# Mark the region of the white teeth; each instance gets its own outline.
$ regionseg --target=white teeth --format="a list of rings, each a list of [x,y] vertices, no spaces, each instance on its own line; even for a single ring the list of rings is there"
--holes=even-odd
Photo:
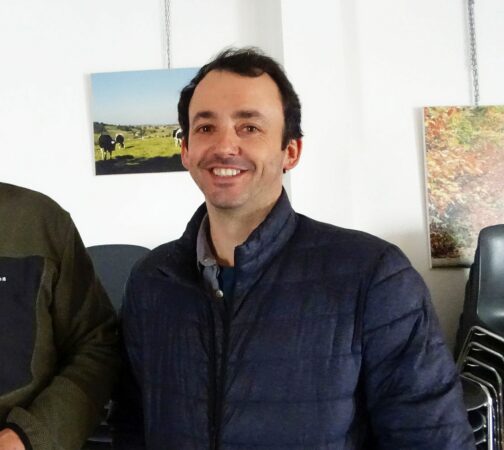
[[[225,177],[235,176],[238,175],[241,171],[236,169],[226,168],[213,168],[212,171],[214,175]]]

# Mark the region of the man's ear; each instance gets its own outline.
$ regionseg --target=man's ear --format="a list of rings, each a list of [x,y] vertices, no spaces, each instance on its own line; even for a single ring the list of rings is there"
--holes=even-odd
[[[284,174],[288,170],[293,169],[298,163],[301,155],[302,147],[302,138],[296,139],[291,139],[287,146],[284,150],[285,153],[284,158],[284,162],[283,166]]]
[[[181,141],[181,157],[182,165],[188,170],[189,170],[188,167],[189,162],[188,161],[188,153],[187,140],[184,136]]]

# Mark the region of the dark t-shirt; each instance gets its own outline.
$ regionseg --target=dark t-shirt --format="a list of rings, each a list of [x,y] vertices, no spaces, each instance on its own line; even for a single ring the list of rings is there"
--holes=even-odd
[[[235,267],[222,267],[221,265],[218,277],[220,287],[224,294],[224,301],[227,309],[229,310],[230,306],[230,301],[232,298],[234,288],[235,280]]]

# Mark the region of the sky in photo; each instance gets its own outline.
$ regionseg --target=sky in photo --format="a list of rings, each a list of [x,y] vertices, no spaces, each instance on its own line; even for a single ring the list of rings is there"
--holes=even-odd
[[[167,69],[155,70],[99,73],[91,74],[92,90],[92,121],[110,124],[123,125],[144,125],[177,124],[177,105],[181,89],[190,81],[197,72],[198,68],[184,68],[182,69]]]

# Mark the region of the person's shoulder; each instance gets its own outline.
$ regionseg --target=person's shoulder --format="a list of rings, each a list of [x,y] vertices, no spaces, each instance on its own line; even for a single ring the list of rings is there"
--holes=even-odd
[[[59,217],[67,219],[69,215],[58,203],[48,196],[40,192],[23,187],[5,183],[0,183],[0,204],[7,208],[12,207],[16,210],[30,211],[34,219],[38,217]]]
[[[357,278],[366,280],[365,284],[398,291],[406,286],[408,291],[420,293],[416,296],[410,296],[409,300],[402,299],[405,307],[415,307],[426,291],[425,284],[419,274],[414,268],[408,258],[398,246],[371,234],[356,230],[343,228],[310,219],[304,216],[300,216],[299,220],[298,245],[304,246],[314,264],[324,263],[323,267],[329,267],[329,270],[342,271],[349,277],[351,273]],[[383,284],[383,280],[388,280],[389,284]]]
[[[366,232],[353,229],[345,228],[312,219],[299,213],[298,216],[298,228],[296,237],[300,244],[304,242],[312,246],[338,249],[339,252],[348,248],[353,252],[360,251],[367,254],[376,253],[381,253],[393,245],[381,238]]]
[[[36,255],[53,260],[57,262],[61,260],[71,237],[75,235],[76,230],[70,215],[48,196],[33,190],[0,182],[0,225],[0,245],[6,257],[15,249],[15,255]]]
[[[331,262],[333,266],[345,266],[349,271],[351,267],[356,271],[372,273],[379,269],[387,273],[394,273],[411,267],[410,261],[400,248],[394,244],[369,233],[357,230],[339,227],[334,225],[314,220],[298,213],[298,224],[297,231],[292,241],[291,247],[299,253],[310,253],[312,257],[322,258],[327,262]]]

